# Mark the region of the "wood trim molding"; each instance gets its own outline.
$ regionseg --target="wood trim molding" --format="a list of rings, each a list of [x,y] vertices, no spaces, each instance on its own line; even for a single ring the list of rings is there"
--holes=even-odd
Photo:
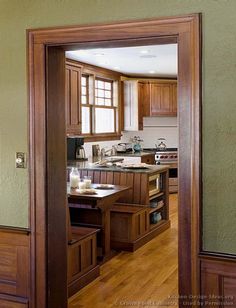
[[[214,260],[227,261],[236,262],[236,256],[234,255],[222,253],[208,252],[202,252],[199,254],[199,258],[202,260],[207,259]]]
[[[106,46],[125,45],[135,41],[136,45],[146,39],[150,39],[153,43],[160,42],[160,38],[174,37],[178,41],[179,57],[178,91],[179,111],[178,115],[180,144],[179,164],[180,168],[179,211],[179,295],[186,295],[199,294],[199,262],[198,258],[200,233],[199,226],[199,215],[201,199],[201,91],[201,29],[200,13],[185,16],[165,18],[152,20],[121,22],[112,24],[90,25],[34,30],[28,30],[28,41],[29,95],[29,117],[30,123],[29,128],[30,146],[30,198],[32,241],[31,260],[36,269],[32,273],[32,281],[35,290],[34,299],[34,307],[46,308],[47,302],[56,295],[47,293],[47,281],[53,281],[53,277],[49,277],[53,271],[48,272],[47,263],[54,261],[49,265],[56,268],[59,261],[56,256],[48,255],[48,241],[51,237],[50,232],[60,232],[60,226],[48,216],[47,209],[54,206],[48,195],[49,190],[64,191],[63,181],[57,179],[52,170],[61,160],[59,153],[51,157],[48,152],[48,141],[53,138],[55,143],[62,137],[56,130],[48,130],[49,122],[56,120],[47,111],[51,102],[47,98],[51,91],[56,91],[47,85],[47,70],[49,65],[46,61],[48,54],[48,46],[61,46],[64,50],[76,45],[86,49],[89,45]],[[59,105],[54,104],[54,112],[58,114],[63,112]],[[54,203],[61,204],[61,199],[55,195]],[[55,242],[49,245],[59,245],[60,238],[54,238]],[[187,307],[180,299],[180,307]],[[48,182],[47,174],[50,174],[50,182]],[[59,308],[52,303],[51,308]],[[59,210],[61,214],[62,209],[60,204]],[[61,168],[66,167],[62,163]]]
[[[112,70],[107,69],[97,66],[85,63],[75,60],[68,58],[66,58],[66,64],[78,67],[82,69],[82,74],[90,74],[99,76],[100,75],[110,78],[114,80],[120,80],[120,78],[123,74],[120,73]]]
[[[25,234],[27,235],[30,234],[31,230],[27,228],[14,227],[6,226],[0,226],[0,232],[16,233]]]

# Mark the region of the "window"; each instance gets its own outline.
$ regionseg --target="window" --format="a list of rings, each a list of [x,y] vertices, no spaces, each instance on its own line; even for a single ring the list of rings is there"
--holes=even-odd
[[[99,79],[96,79],[95,82],[95,105],[108,106],[112,106],[113,104],[112,86],[113,82],[111,81],[107,81]]]
[[[82,75],[81,80],[81,108],[82,126],[82,134],[90,134],[91,132],[91,125],[90,121],[91,109],[89,102],[89,76],[85,75]]]
[[[82,104],[88,104],[88,76],[86,76],[82,75],[81,80],[81,100]]]
[[[113,88],[113,84],[114,82],[109,80],[97,78],[95,80],[95,103],[94,108],[95,112],[95,123],[94,132],[95,134],[108,133],[115,133],[116,129],[115,124],[116,108],[114,107]]]
[[[118,81],[102,78],[94,77],[94,75],[87,76],[82,74],[81,81],[81,103],[82,125],[82,134],[87,135],[93,136],[97,136],[103,134],[113,134],[117,132],[117,124],[118,109],[117,105],[118,89]]]

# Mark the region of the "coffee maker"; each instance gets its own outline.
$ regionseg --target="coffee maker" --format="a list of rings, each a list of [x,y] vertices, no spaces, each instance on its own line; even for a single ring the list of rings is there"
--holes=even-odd
[[[67,160],[74,160],[85,161],[87,160],[85,152],[83,145],[84,145],[84,138],[82,137],[67,137]]]

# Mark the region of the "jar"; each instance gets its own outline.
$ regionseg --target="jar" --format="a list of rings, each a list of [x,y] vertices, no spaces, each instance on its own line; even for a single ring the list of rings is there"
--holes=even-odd
[[[91,177],[92,176],[84,176],[83,182],[85,183],[85,187],[86,189],[90,189],[91,187],[91,182],[92,184]]]
[[[80,174],[78,170],[78,169],[73,167],[70,173],[70,187],[73,188],[78,188],[78,187],[80,180]]]

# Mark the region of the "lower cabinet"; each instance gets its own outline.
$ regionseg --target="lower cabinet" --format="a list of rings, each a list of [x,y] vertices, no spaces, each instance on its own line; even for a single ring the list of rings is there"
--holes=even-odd
[[[94,279],[99,276],[99,267],[97,264],[97,242],[96,235],[99,230],[98,229],[81,227],[72,227],[72,241],[68,245],[68,295],[71,296],[93,280]]]
[[[155,159],[155,154],[147,154],[149,155],[145,155],[141,157],[141,163],[145,163],[147,164],[154,165],[156,164]]]

